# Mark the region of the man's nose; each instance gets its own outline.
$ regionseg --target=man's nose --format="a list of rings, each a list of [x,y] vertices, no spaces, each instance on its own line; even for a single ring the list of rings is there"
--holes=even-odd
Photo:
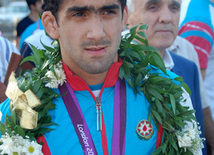
[[[93,19],[89,22],[88,29],[87,38],[93,40],[99,40],[105,37],[106,35],[104,29],[104,24],[105,24],[99,16],[100,15],[94,15],[96,16],[92,17]]]
[[[159,18],[159,22],[162,23],[167,24],[171,22],[172,20],[172,14],[169,9],[168,7],[166,7],[162,8],[162,10],[160,11]]]

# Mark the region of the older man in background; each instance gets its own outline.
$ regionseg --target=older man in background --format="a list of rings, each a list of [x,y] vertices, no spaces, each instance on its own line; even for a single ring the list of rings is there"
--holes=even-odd
[[[128,23],[130,27],[135,25],[139,23],[147,24],[149,29],[145,32],[147,36],[150,45],[153,46],[159,50],[162,57],[167,68],[170,70],[183,77],[184,80],[190,88],[192,92],[191,98],[193,103],[193,105],[196,110],[196,116],[203,131],[203,116],[201,103],[198,73],[198,69],[194,63],[186,59],[168,51],[167,48],[172,45],[178,33],[178,29],[180,13],[181,0],[155,0],[157,1],[149,0],[132,0],[128,1],[129,15]],[[211,119],[211,115],[207,116],[207,114],[205,119]],[[206,126],[209,124],[205,124],[205,130],[207,130]],[[207,152],[204,150],[204,155]],[[213,125],[213,120],[212,123]]]

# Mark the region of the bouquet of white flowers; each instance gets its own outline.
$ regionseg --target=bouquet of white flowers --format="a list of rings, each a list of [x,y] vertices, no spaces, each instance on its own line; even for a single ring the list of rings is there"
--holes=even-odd
[[[27,135],[25,139],[21,136],[17,134],[15,135],[6,133],[4,136],[3,134],[0,140],[0,143],[3,143],[0,146],[1,154],[14,155],[43,155],[42,150],[42,145],[41,145],[34,141],[30,141],[28,136],[27,138]]]

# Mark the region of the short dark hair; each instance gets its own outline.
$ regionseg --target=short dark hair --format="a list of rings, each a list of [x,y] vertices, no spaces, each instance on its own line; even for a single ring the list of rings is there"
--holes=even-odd
[[[58,20],[58,12],[60,7],[64,0],[44,0],[45,10],[46,11],[51,11],[54,16],[56,19],[57,22]],[[126,5],[126,0],[118,0],[121,4],[122,12],[123,12]]]
[[[35,5],[37,1],[42,1],[40,0],[26,0],[28,6],[30,9],[30,5]]]

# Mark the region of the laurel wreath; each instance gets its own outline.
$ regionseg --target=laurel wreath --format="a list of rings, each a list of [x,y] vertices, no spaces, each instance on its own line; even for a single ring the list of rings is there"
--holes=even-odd
[[[181,77],[178,77],[172,80],[168,77],[165,66],[157,50],[153,47],[149,46],[148,41],[144,32],[148,26],[140,24],[130,29],[130,32],[121,38],[121,43],[119,49],[119,56],[123,63],[120,69],[119,76],[121,79],[125,78],[126,80],[136,93],[142,91],[150,103],[149,120],[150,122],[152,117],[157,127],[159,127],[159,122],[164,130],[164,135],[161,146],[156,149],[152,154],[192,154],[189,150],[186,151],[178,146],[178,141],[175,132],[183,129],[187,121],[191,122],[195,119],[193,110],[188,110],[188,107],[181,106],[180,102],[183,98],[182,95],[183,91],[181,87],[185,88],[190,94],[190,90]],[[33,109],[38,112],[38,124],[36,129],[30,130],[21,128],[19,124],[19,118],[10,106],[11,115],[6,117],[6,127],[1,122],[0,126],[0,130],[3,135],[6,133],[11,134],[17,133],[23,137],[29,136],[31,140],[35,140],[42,135],[53,130],[50,126],[58,124],[51,121],[51,117],[48,111],[55,109],[55,105],[53,102],[59,95],[52,89],[45,87],[45,83],[41,81],[48,69],[53,70],[53,66],[57,64],[61,59],[60,49],[58,41],[56,39],[54,48],[48,47],[42,43],[45,49],[44,50],[38,49],[32,46],[33,50],[32,56],[27,57],[21,62],[29,61],[33,62],[35,66],[34,70],[21,72],[17,78],[19,87],[24,93],[27,89],[31,89],[37,96],[43,104]],[[166,76],[160,76],[160,73],[154,73],[150,74],[150,70],[147,66],[154,66],[163,72],[161,74]]]

